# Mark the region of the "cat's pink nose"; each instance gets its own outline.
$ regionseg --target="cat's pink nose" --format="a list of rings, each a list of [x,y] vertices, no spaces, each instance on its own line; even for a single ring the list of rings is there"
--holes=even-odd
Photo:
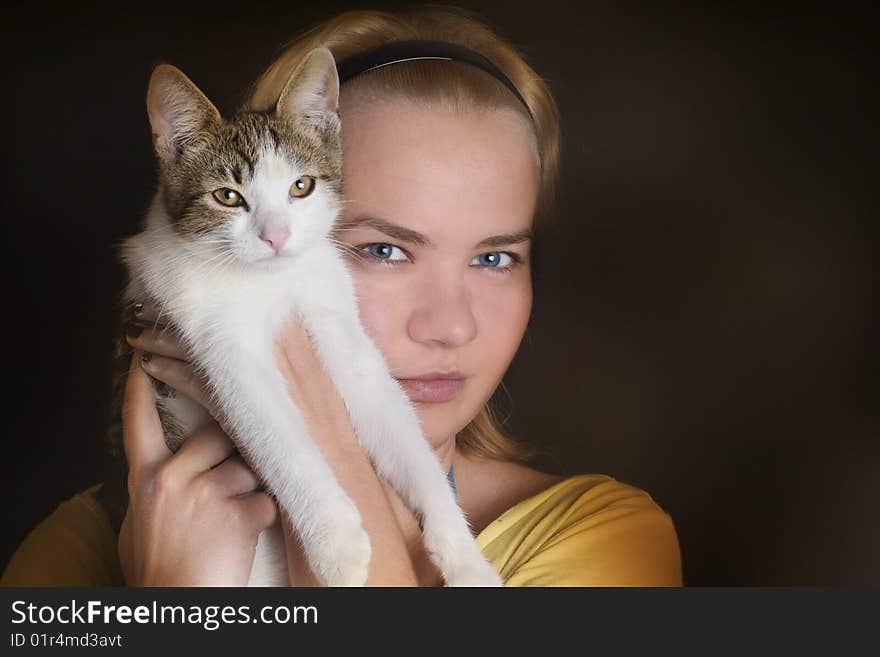
[[[290,236],[290,229],[286,226],[270,226],[263,229],[260,235],[260,239],[267,243],[273,249],[276,254],[278,254]]]

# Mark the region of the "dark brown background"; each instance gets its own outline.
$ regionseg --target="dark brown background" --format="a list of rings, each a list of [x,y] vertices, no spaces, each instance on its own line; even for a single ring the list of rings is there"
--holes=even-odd
[[[880,585],[880,467],[871,286],[874,246],[867,223],[876,212],[876,81],[869,66],[868,20],[842,9],[830,14],[767,4],[674,3],[661,10],[611,2],[467,2],[522,48],[556,93],[564,118],[564,164],[558,218],[538,248],[535,313],[526,341],[508,376],[514,432],[550,452],[541,463],[556,472],[603,472],[644,488],[674,517],[679,531],[688,585]],[[164,60],[180,66],[226,111],[242,99],[245,87],[299,29],[354,3],[250,2],[235,11],[149,3],[148,8],[34,10],[5,17],[3,41],[4,392],[2,493],[5,504],[0,566],[34,524],[72,494],[100,480],[110,347],[122,272],[114,259],[114,242],[135,231],[155,183],[143,97],[152,65]]]

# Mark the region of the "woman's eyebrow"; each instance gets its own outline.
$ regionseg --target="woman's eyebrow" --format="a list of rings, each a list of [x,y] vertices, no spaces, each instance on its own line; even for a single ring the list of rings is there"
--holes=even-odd
[[[434,247],[433,242],[423,234],[381,218],[367,215],[361,215],[351,219],[338,221],[334,229],[336,231],[349,229],[366,228],[371,228],[394,239],[418,246],[427,247]],[[516,244],[531,240],[533,236],[532,228],[527,228],[513,233],[496,235],[483,239],[473,248],[496,247]]]
[[[341,221],[337,222],[335,230],[353,229],[360,228],[371,228],[388,236],[394,239],[412,244],[418,246],[430,247],[434,245],[426,236],[418,232],[377,217],[362,215],[349,220]]]
[[[504,234],[488,237],[477,244],[475,248],[507,246],[524,242],[531,240],[533,236],[533,232],[531,228],[527,228],[517,232],[509,234]]]

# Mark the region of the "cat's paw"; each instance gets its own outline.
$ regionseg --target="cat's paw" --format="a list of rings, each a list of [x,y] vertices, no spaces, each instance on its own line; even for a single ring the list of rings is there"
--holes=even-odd
[[[314,573],[324,585],[334,587],[351,587],[364,586],[367,579],[371,554],[371,547],[368,535],[361,527],[359,518],[354,522],[336,522],[329,526],[320,539],[313,544],[305,546],[307,558]]]
[[[504,585],[501,578],[480,552],[473,538],[463,522],[457,523],[433,524],[425,527],[424,536],[425,545],[432,560],[442,573],[447,586],[454,587],[495,587]]]
[[[481,557],[476,559],[463,560],[450,568],[444,574],[447,587],[500,587],[504,585],[500,576],[486,560]]]

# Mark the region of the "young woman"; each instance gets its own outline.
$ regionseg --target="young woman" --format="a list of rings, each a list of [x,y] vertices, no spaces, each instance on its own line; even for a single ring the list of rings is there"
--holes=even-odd
[[[459,11],[433,8],[397,15],[368,11],[347,12],[317,27],[289,47],[256,83],[249,105],[255,109],[271,108],[289,74],[305,54],[320,44],[329,47],[340,66],[345,208],[338,222],[337,239],[348,245],[363,323],[417,409],[427,439],[452,480],[480,548],[509,585],[680,585],[682,568],[673,522],[646,493],[601,474],[561,478],[522,465],[529,451],[496,428],[487,404],[517,351],[528,322],[532,297],[530,262],[532,239],[551,210],[558,165],[558,116],[547,86],[512,48],[473,17]],[[135,326],[127,339],[135,351],[125,391],[124,446],[129,468],[130,504],[118,538],[95,495],[98,485],[71,499],[33,531],[10,562],[2,584],[111,585],[245,585],[259,532],[279,520],[277,509],[216,423],[194,433],[174,455],[164,445],[148,375],[199,399],[205,397],[171,331]],[[318,364],[302,329],[293,325],[278,350],[288,384],[329,464],[360,511],[373,548],[368,584],[432,586],[444,583],[424,552],[416,519],[378,478],[357,442],[344,408]],[[292,529],[286,529],[292,585],[313,584]]]

